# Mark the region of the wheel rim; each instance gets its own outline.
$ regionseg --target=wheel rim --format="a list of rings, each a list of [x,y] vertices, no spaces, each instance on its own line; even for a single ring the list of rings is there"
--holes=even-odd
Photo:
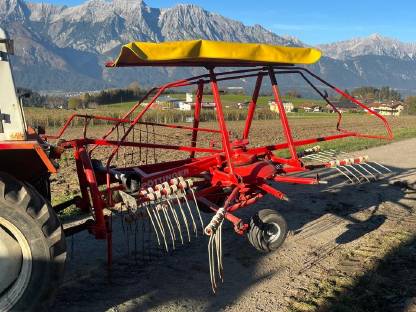
[[[28,242],[22,233],[17,227],[7,220],[1,217],[0,218],[0,238],[3,238],[2,248],[0,248],[1,253],[7,257],[2,259],[4,267],[7,267],[7,278],[2,278],[2,274],[0,272],[0,311],[8,311],[14,306],[24,293],[30,278],[32,267],[32,254]]]
[[[274,223],[268,223],[266,228],[264,232],[264,238],[267,243],[273,243],[278,240],[281,234],[281,230],[280,226],[276,223],[272,222]]]

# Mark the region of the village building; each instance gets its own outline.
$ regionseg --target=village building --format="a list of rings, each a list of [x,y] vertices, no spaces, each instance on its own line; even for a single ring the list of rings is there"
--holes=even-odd
[[[352,102],[342,101],[331,101],[331,102],[334,106],[340,113],[357,111],[362,110],[361,107],[356,104]],[[335,112],[334,108],[330,105],[328,104],[326,107],[327,111],[331,113],[333,113]]]
[[[155,101],[155,105],[156,103],[158,107],[168,109],[175,109],[179,108],[179,103],[182,101],[176,98],[173,98],[168,95],[166,96],[161,96]]]
[[[380,102],[376,102],[371,104],[370,107],[371,110],[385,116],[397,116],[401,115],[404,109],[404,106],[402,102],[396,101],[392,101],[386,103]]]
[[[237,108],[239,109],[248,108],[248,107],[250,103],[251,102],[247,101],[245,102],[241,102],[237,103]]]
[[[321,112],[323,111],[321,106],[312,104],[306,104],[300,109],[303,109],[304,112]]]
[[[184,101],[180,102],[179,103],[178,109],[184,111],[190,111],[194,109],[195,107],[195,103],[193,102],[182,102]],[[214,110],[215,108],[215,103],[211,102],[202,102],[201,104],[201,108],[207,110]]]
[[[286,113],[289,113],[294,111],[294,106],[292,102],[283,102],[283,106]],[[279,113],[279,109],[277,103],[273,100],[269,100],[268,105],[269,103],[269,108],[271,111]]]

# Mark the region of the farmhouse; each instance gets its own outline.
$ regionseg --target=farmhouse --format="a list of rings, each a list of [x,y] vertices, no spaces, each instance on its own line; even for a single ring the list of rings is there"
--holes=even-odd
[[[357,105],[352,102],[336,101],[331,101],[331,102],[339,112],[343,113],[344,112],[350,112],[360,110],[361,108]],[[333,113],[335,112],[334,108],[330,105],[328,104],[325,108],[329,111],[327,112]]]
[[[318,105],[310,104],[304,104],[304,106],[300,108],[305,112],[322,112],[322,107]]]
[[[162,96],[157,99],[155,103],[156,104],[161,107],[169,108],[171,109],[178,108],[181,101],[182,100],[176,99],[178,98],[173,98],[168,95],[169,96]]]
[[[394,101],[392,101],[388,103],[376,102],[372,104],[371,103],[370,109],[382,115],[387,116],[399,116],[402,112],[404,110],[404,106],[402,102]]]
[[[293,112],[294,110],[294,106],[292,102],[283,102],[283,106],[286,113]],[[279,113],[279,111],[277,103],[273,100],[269,100],[268,104],[271,111]]]
[[[240,109],[247,108],[249,106],[250,102],[248,101],[244,102],[241,102],[237,103],[237,108]]]
[[[184,111],[190,111],[194,109],[195,107],[195,103],[191,102],[187,102],[181,101],[178,103],[178,107],[177,109]],[[201,105],[202,109],[209,110],[214,110],[215,108],[215,103],[211,102],[202,102]]]

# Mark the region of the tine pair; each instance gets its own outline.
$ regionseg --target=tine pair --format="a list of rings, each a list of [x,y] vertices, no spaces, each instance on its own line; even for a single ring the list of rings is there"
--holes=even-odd
[[[223,258],[222,251],[222,222],[215,231],[210,236],[208,244],[209,265],[210,271],[210,278],[213,292],[215,293],[217,288],[215,268],[217,268],[219,278],[223,283],[223,267],[222,256]]]
[[[387,171],[388,172],[392,172],[389,168],[375,161],[371,161],[371,163],[372,163]],[[383,174],[380,171],[373,167],[370,167],[374,170],[380,174]],[[366,162],[367,164],[369,163],[367,162]],[[345,153],[344,151],[343,153]]]
[[[211,285],[214,293],[215,293],[217,288],[216,275],[216,269],[221,282],[223,282],[223,264],[222,241],[222,226],[225,214],[225,209],[220,207],[210,222],[205,229],[205,234],[210,236],[208,244],[208,253]]]
[[[347,167],[353,167],[350,165],[346,165],[348,166],[338,166],[331,168],[335,170],[336,170],[344,176],[353,184],[354,184],[354,180],[347,174],[349,174],[359,182],[357,183],[361,183],[361,180]],[[319,152],[319,153],[306,156],[303,158],[308,158],[314,160],[326,162],[330,161],[335,159],[333,157],[325,156],[326,155],[322,153],[324,152]],[[343,170],[340,169],[342,168]]]

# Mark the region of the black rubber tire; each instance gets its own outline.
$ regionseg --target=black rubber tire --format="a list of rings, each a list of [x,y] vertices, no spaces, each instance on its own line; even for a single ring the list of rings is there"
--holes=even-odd
[[[36,180],[32,181],[29,181],[30,185],[34,187],[38,192],[41,195],[50,202],[51,201],[51,197],[50,178],[50,174],[48,173],[43,173],[45,174],[39,176]]]
[[[66,245],[64,233],[60,222],[48,201],[38,193],[36,189],[30,185],[19,181],[5,173],[0,173],[0,216],[15,226],[21,233],[27,241],[31,253],[32,261],[32,265],[28,282],[20,297],[17,300],[11,311],[47,311],[53,300],[60,283],[63,279],[66,256]],[[0,303],[2,299],[3,292],[0,296]]]
[[[285,220],[279,213],[274,210],[269,209],[261,210],[252,217],[250,223],[250,228],[247,234],[247,237],[252,246],[258,250],[264,252],[271,252],[277,250],[283,243],[286,238],[288,230],[287,224]],[[269,240],[268,230],[272,227],[276,230],[278,226],[279,231],[277,235],[273,240]]]

